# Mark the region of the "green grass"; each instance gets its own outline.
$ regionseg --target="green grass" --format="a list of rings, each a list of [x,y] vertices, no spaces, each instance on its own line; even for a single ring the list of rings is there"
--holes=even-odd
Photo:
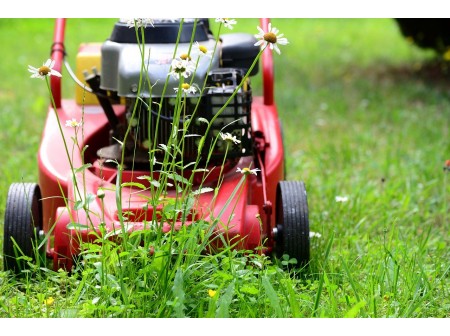
[[[275,55],[276,99],[284,130],[288,179],[305,181],[308,190],[311,230],[322,234],[321,238],[312,240],[312,263],[307,273],[294,277],[266,259],[227,250],[221,254],[199,258],[177,258],[167,263],[166,278],[158,277],[140,268],[149,256],[137,248],[120,269],[115,261],[117,246],[104,244],[104,264],[95,263],[71,277],[62,272],[37,272],[34,278],[16,279],[0,272],[0,317],[74,316],[161,317],[178,316],[215,317],[450,317],[449,220],[450,183],[442,168],[446,159],[450,159],[449,126],[450,122],[449,79],[446,64],[436,60],[434,53],[414,48],[401,36],[393,20],[385,19],[274,19],[273,23],[290,41],[289,46],[281,46],[282,55]],[[3,51],[0,66],[3,79],[0,83],[0,141],[3,153],[0,168],[0,222],[3,218],[7,188],[11,182],[37,180],[36,153],[47,110],[48,99],[44,83],[28,79],[27,64],[38,65],[47,58],[52,40],[53,20],[0,20],[0,39]],[[72,65],[80,42],[102,41],[108,37],[114,20],[88,20],[68,20],[66,41]],[[239,20],[234,30],[256,33],[257,20]],[[194,251],[190,233],[179,239]],[[66,81],[63,94],[71,98],[73,86]],[[348,202],[335,202],[335,196],[348,196]],[[43,301],[51,296],[56,301],[47,307]],[[255,79],[256,91],[260,91],[260,81]],[[218,291],[210,298],[208,290]]]

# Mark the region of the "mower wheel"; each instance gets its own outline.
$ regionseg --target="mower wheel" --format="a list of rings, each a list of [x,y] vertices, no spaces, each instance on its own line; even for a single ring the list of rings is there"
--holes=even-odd
[[[310,256],[310,247],[309,226],[308,207],[306,190],[303,182],[295,181],[280,181],[277,186],[276,205],[276,229],[275,248],[278,259],[287,254],[290,259],[295,258],[297,261],[296,267],[300,267],[304,266],[309,262]]]
[[[30,258],[34,261],[36,258],[35,247],[38,242],[38,238],[39,232],[42,228],[42,213],[41,194],[39,186],[34,183],[13,183],[9,188],[6,205],[4,221],[4,269],[13,271],[15,273],[20,273],[20,271],[28,269],[28,263],[26,259]]]

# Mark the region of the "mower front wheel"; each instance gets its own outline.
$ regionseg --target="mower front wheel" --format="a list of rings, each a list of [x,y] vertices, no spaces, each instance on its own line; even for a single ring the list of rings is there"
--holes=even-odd
[[[41,193],[38,184],[32,183],[13,183],[9,188],[6,205],[4,221],[4,269],[13,271],[14,273],[18,273],[29,268],[28,263],[29,259],[34,261],[38,255],[36,247],[39,241],[39,233],[42,228],[42,223],[43,219],[42,214]]]
[[[310,260],[309,216],[306,190],[303,182],[295,181],[280,181],[277,186],[276,203],[276,223],[275,248],[278,259],[285,255],[289,255],[290,259],[295,258],[297,261],[297,267],[305,266]]]

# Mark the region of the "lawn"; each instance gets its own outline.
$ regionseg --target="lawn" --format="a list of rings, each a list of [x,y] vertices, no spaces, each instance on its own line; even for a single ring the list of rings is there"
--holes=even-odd
[[[299,274],[287,271],[274,261],[230,250],[223,254],[195,259],[190,263],[178,264],[163,280],[134,266],[131,258],[126,268],[118,269],[111,258],[106,270],[90,265],[71,276],[64,273],[37,269],[33,277],[15,278],[5,272],[0,272],[0,317],[375,317],[450,317],[449,231],[450,175],[443,170],[444,162],[450,158],[449,128],[450,124],[450,64],[439,59],[432,51],[420,49],[407,42],[392,19],[273,19],[273,24],[289,39],[289,44],[281,47],[281,55],[275,54],[276,102],[283,125],[288,179],[305,181],[308,193],[311,231],[320,233],[321,237],[312,239],[310,267]],[[7,189],[12,182],[37,181],[36,155],[49,101],[45,83],[28,77],[27,65],[38,66],[48,58],[53,34],[53,19],[0,19],[0,38],[2,49],[0,96],[0,141],[3,154],[0,166],[0,222],[2,228]],[[80,42],[101,42],[108,38],[115,19],[75,19],[68,22],[66,39],[69,61],[73,67]],[[256,33],[257,19],[240,20],[233,30]],[[68,80],[64,82],[63,95],[72,98],[74,85]],[[102,253],[112,258],[116,252],[113,246],[106,246]],[[254,80],[255,91],[260,94],[260,80]]]

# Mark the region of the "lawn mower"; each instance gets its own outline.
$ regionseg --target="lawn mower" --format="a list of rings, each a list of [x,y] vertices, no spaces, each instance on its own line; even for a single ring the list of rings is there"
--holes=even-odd
[[[184,225],[193,225],[200,220],[218,223],[214,228],[216,234],[222,234],[237,249],[258,250],[267,255],[296,259],[298,267],[306,265],[310,257],[310,241],[307,196],[303,181],[286,181],[282,133],[274,97],[274,76],[272,51],[267,47],[254,68],[253,63],[260,50],[253,35],[244,33],[221,34],[214,54],[200,59],[190,82],[206,89],[186,95],[182,118],[175,122],[174,102],[179,82],[168,75],[174,55],[189,54],[192,39],[213,51],[217,40],[211,32],[208,19],[190,20],[156,20],[138,32],[121,19],[116,22],[109,38],[102,43],[84,43],[78,49],[75,73],[67,66],[67,71],[76,82],[75,99],[61,99],[61,77],[49,77],[52,96],[38,153],[39,183],[12,183],[8,192],[4,223],[4,269],[18,272],[27,268],[27,257],[34,259],[36,247],[40,246],[55,269],[71,270],[80,251],[80,245],[93,239],[92,232],[115,232],[157,229],[168,232]],[[187,163],[159,204],[149,203],[158,186],[157,182],[163,173],[161,163],[174,128],[184,129],[189,120],[189,135],[183,132],[183,145],[176,158]],[[166,201],[178,199],[187,180],[197,196],[191,206],[170,219],[161,217],[161,209]],[[55,70],[60,72],[67,59],[64,42],[66,19],[56,19],[51,55]],[[250,77],[262,72],[263,96],[252,96]],[[83,122],[79,128],[60,125],[68,120]],[[270,19],[260,19],[261,27],[267,31]],[[227,134],[234,140],[231,145],[221,138],[220,134]],[[78,142],[76,147],[69,142],[76,137]],[[245,169],[256,174],[241,175]],[[140,80],[143,70],[148,80]],[[154,153],[154,161],[149,160],[149,152]]]

